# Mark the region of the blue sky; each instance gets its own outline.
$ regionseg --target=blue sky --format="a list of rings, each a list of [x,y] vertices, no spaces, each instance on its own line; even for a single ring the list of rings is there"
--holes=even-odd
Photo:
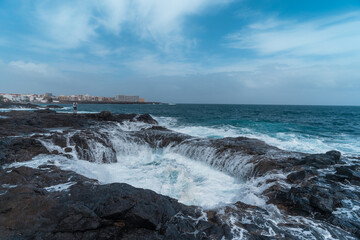
[[[93,0],[86,1],[69,0],[0,0],[0,92],[33,93],[52,92],[56,94],[86,94],[108,96],[119,94],[138,94],[150,101],[189,103],[291,104],[360,105],[360,0],[339,1],[335,0],[300,1],[276,0]]]

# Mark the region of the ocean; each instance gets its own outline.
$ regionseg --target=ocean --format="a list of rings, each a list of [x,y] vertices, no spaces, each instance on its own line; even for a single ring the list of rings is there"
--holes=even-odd
[[[133,133],[149,126],[134,121],[99,130],[96,136],[108,136],[116,153],[117,163],[103,164],[102,157],[111,154],[101,143],[89,140],[93,151],[94,162],[84,161],[74,154],[72,159],[62,156],[47,155],[35,157],[33,161],[12,164],[12,166],[24,166],[36,167],[49,162],[65,170],[71,170],[90,178],[97,179],[102,184],[124,182],[136,187],[150,189],[158,193],[172,197],[185,204],[198,206],[204,209],[220,209],[238,201],[265,209],[268,214],[261,214],[261,221],[265,221],[265,225],[257,221],[252,214],[249,219],[231,216],[227,216],[235,239],[242,239],[247,234],[235,222],[255,224],[264,230],[271,237],[277,232],[287,232],[295,239],[338,239],[329,237],[343,234],[337,228],[315,219],[282,215],[274,205],[268,203],[268,198],[262,193],[274,185],[274,178],[279,185],[291,187],[286,181],[287,174],[279,172],[257,177],[242,177],[241,170],[245,175],[249,173],[246,156],[229,155],[219,156],[210,147],[196,148],[190,145],[170,146],[163,148],[151,147],[135,138]],[[169,104],[152,105],[78,104],[78,113],[97,113],[103,111],[109,111],[113,113],[149,113],[162,126],[174,131],[188,135],[196,139],[218,139],[230,137],[242,137],[255,138],[283,150],[307,153],[324,153],[331,150],[338,150],[351,164],[360,157],[360,107],[352,106],[297,106],[275,105],[245,105]],[[341,219],[347,219],[355,222],[360,221],[360,202],[350,201],[343,203],[344,208],[339,208],[335,214]],[[50,151],[64,151],[50,141],[42,140],[42,144]],[[72,105],[62,105],[64,109],[54,109],[59,112],[72,113]],[[350,184],[343,187],[360,193],[359,187]],[[244,162],[234,175],[235,163]],[[69,140],[76,133],[68,133]],[[324,174],[335,170],[325,169]],[[344,235],[344,239],[355,239],[350,237]],[[218,165],[213,163],[219,161]]]
[[[243,136],[262,140],[269,144],[285,150],[298,151],[309,153],[321,153],[335,149],[348,156],[360,156],[360,106],[304,106],[282,105],[231,105],[209,104],[142,105],[114,104],[79,104],[78,109],[79,113],[92,113],[104,111],[109,111],[113,113],[149,113],[162,125],[175,131],[199,137],[216,138]],[[63,105],[67,108],[59,111],[71,112],[72,108],[68,105]]]

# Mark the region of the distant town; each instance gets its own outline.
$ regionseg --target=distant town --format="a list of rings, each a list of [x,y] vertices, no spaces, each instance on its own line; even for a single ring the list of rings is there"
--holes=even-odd
[[[29,103],[29,102],[36,103],[65,103],[72,102],[95,103],[145,103],[145,99],[138,96],[121,95],[117,95],[114,97],[92,96],[87,94],[85,95],[72,95],[68,96],[62,95],[56,96],[51,93],[39,94],[18,94],[4,93],[0,93],[0,102],[6,102]]]

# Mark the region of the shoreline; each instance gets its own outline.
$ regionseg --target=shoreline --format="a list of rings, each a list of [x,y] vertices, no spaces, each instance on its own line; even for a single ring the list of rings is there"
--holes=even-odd
[[[297,231],[289,232],[292,228],[299,229],[308,228],[312,236],[318,236],[317,228],[312,228],[314,220],[337,240],[341,236],[348,239],[360,237],[360,231],[356,219],[344,218],[339,212],[349,211],[348,202],[359,202],[360,196],[357,191],[349,192],[346,188],[360,186],[360,163],[348,161],[337,151],[314,154],[282,150],[257,139],[238,136],[215,139],[195,137],[173,131],[162,126],[148,114],[113,114],[108,111],[90,114],[66,114],[47,109],[33,111],[0,113],[0,144],[0,201],[5,204],[0,210],[0,236],[12,236],[21,235],[30,238],[40,235],[44,239],[74,239],[78,235],[85,239],[100,239],[99,235],[114,239],[112,232],[121,239],[132,235],[127,239],[135,239],[145,234],[160,237],[155,239],[180,239],[183,235],[190,239],[200,239],[188,233],[196,231],[213,239],[230,239],[238,237],[235,230],[241,228],[250,239],[258,237],[267,231],[267,226],[288,239],[296,239]],[[84,174],[92,172],[92,168],[87,172],[77,171],[83,161],[96,164],[120,164],[127,157],[126,152],[135,150],[134,155],[140,162],[143,157],[142,147],[147,154],[163,149],[193,161],[199,161],[217,171],[245,181],[246,188],[239,187],[239,194],[231,203],[211,208],[203,208],[200,204],[188,205],[179,202],[178,198],[172,195],[163,195],[147,187],[134,188],[125,181],[117,181],[104,184],[96,176]],[[273,217],[274,205],[281,214],[281,218]],[[39,201],[46,207],[38,209],[33,203]],[[299,217],[305,218],[308,223],[298,224]],[[242,195],[255,197],[251,202],[247,201]],[[185,172],[184,176],[191,176],[192,172],[187,172],[187,168],[181,167]],[[27,197],[29,204],[23,204],[23,195]],[[282,222],[285,217],[286,222],[278,227],[276,223]],[[68,163],[75,164],[76,168],[69,168]],[[148,174],[147,178],[152,180],[155,175]],[[199,178],[190,178],[195,184]],[[147,168],[148,164],[145,160],[142,164]],[[108,175],[119,173],[108,171]],[[178,225],[187,227],[177,229]],[[30,210],[33,214],[25,214]],[[85,209],[81,206],[91,206]],[[179,211],[185,214],[179,216]],[[244,225],[242,219],[246,220]]]

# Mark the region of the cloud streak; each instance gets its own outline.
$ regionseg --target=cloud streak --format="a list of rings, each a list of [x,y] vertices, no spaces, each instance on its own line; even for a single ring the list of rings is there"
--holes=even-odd
[[[305,22],[291,21],[282,21],[275,19],[270,19],[262,23],[255,23],[240,31],[227,36],[227,47],[241,49],[251,49],[262,55],[280,54],[294,56],[320,56],[350,54],[359,54],[360,50],[360,20],[360,12],[354,12],[345,14],[323,18]]]
[[[15,61],[11,61],[9,64],[10,67],[13,67],[23,71],[31,72],[36,73],[43,75],[48,75],[49,73],[54,71],[46,64],[39,64],[31,62]]]

